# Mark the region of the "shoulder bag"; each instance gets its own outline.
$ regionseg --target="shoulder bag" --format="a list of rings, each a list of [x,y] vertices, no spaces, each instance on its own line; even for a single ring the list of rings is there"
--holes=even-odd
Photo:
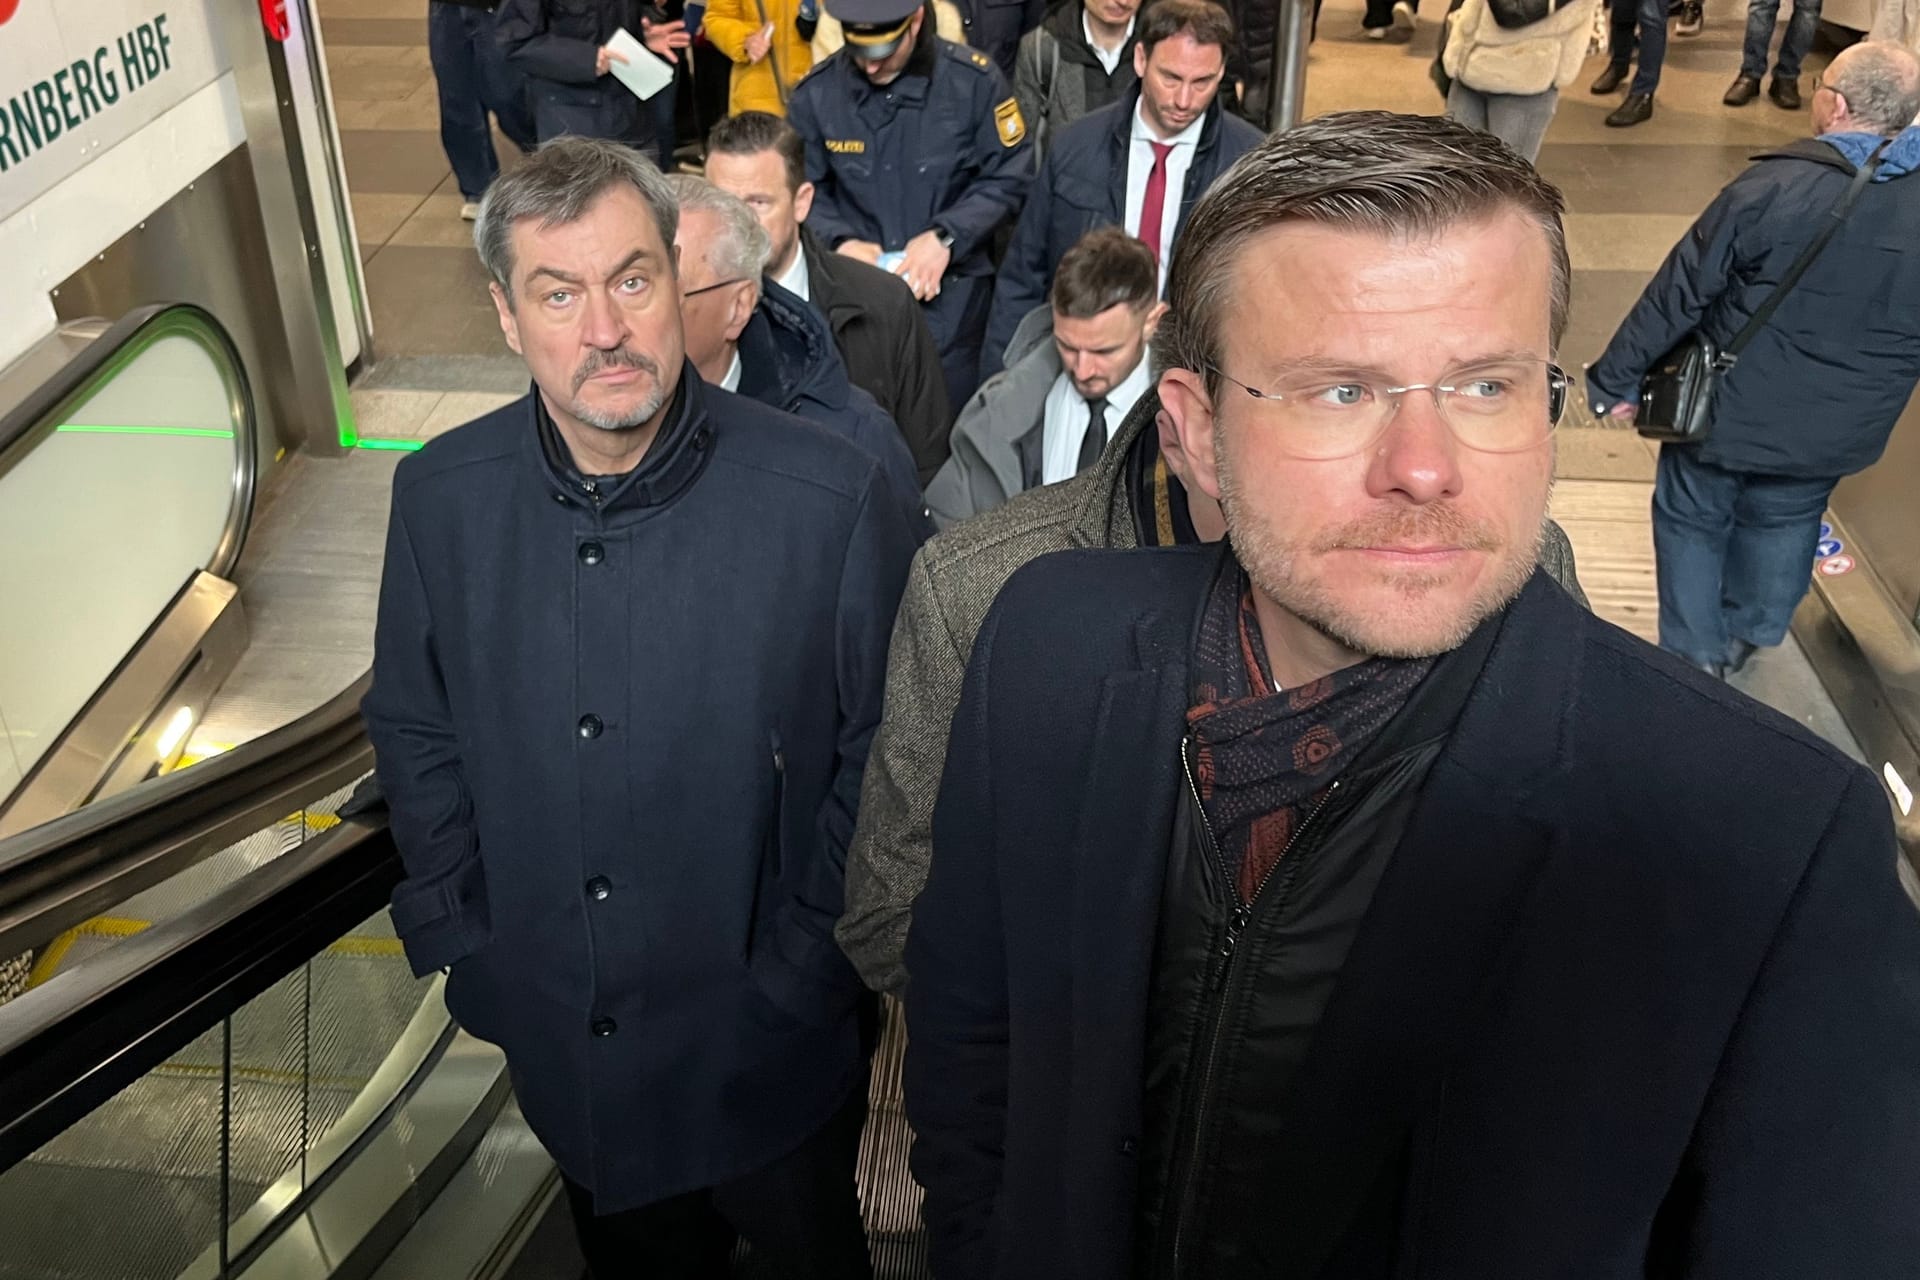
[[[1783,280],[1723,350],[1698,328],[1688,333],[1643,376],[1634,424],[1640,436],[1671,443],[1700,443],[1710,431],[1713,400],[1719,379],[1734,368],[1742,351],[1765,324],[1836,234],[1858,196],[1879,166],[1884,142],[1857,172],[1821,231],[1792,264]]]

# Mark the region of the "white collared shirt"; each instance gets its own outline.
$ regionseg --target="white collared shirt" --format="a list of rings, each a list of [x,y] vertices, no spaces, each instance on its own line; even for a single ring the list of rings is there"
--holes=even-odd
[[[1042,473],[1043,483],[1053,483],[1072,477],[1077,471],[1080,448],[1090,422],[1090,405],[1077,391],[1067,373],[1063,371],[1056,379],[1044,402]],[[1110,440],[1134,405],[1150,386],[1150,353],[1143,351],[1142,358],[1132,371],[1108,393],[1105,420],[1107,436]]]
[[[800,297],[810,302],[810,283],[804,247],[796,245],[793,264],[786,272],[775,278],[775,283]]]
[[[1140,104],[1136,104],[1131,133],[1128,168],[1126,177],[1125,230],[1138,236],[1148,180],[1155,162],[1151,142],[1171,143],[1174,147],[1167,159],[1166,191],[1162,210],[1159,253],[1159,285],[1163,295],[1186,179],[1207,117],[1204,113],[1185,129],[1170,138],[1161,139],[1145,121]]]
[[[728,371],[718,385],[723,389],[730,392],[738,392],[742,374],[742,365],[737,346],[736,345]]]
[[[1110,51],[1104,48],[1096,39],[1083,6],[1083,31],[1087,44],[1110,77],[1115,73],[1127,43],[1134,33],[1134,18],[1129,18],[1125,34],[1117,45]]]

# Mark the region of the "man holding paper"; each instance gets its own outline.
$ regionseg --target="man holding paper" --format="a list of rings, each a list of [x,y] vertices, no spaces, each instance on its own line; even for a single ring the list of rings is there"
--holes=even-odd
[[[627,143],[669,163],[674,139],[661,136],[652,100],[658,92],[671,92],[676,51],[689,43],[682,22],[666,22],[663,11],[637,0],[504,0],[498,15],[497,38],[512,61],[529,75],[528,94],[539,142],[569,134]]]

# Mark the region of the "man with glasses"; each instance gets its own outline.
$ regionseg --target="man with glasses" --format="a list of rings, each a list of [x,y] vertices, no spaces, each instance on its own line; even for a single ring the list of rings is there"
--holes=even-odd
[[[1920,1174],[1920,920],[1898,886],[1889,809],[1875,779],[1830,746],[1580,609],[1536,567],[1568,378],[1552,360],[1567,318],[1569,270],[1558,192],[1495,140],[1446,121],[1369,112],[1326,116],[1262,143],[1201,200],[1176,252],[1157,350],[1160,399],[1199,490],[1219,501],[1229,537],[1220,546],[1050,555],[1013,574],[974,642],[933,821],[933,865],[908,938],[906,1101],[936,1276],[1292,1276],[1442,1276],[1895,1276],[1911,1269]]]
[[[914,530],[924,535],[930,529],[911,452],[895,424],[868,393],[852,385],[823,317],[800,299],[763,276],[772,241],[746,203],[700,177],[670,174],[665,180],[678,200],[680,215],[674,243],[680,254],[682,316],[688,357],[705,382],[811,421],[851,440],[881,464],[882,471]]]

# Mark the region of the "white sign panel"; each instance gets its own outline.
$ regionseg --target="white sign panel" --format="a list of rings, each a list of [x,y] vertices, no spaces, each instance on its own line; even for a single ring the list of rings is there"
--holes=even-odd
[[[0,220],[5,218],[227,71],[225,52],[216,45],[205,0],[0,0]]]

